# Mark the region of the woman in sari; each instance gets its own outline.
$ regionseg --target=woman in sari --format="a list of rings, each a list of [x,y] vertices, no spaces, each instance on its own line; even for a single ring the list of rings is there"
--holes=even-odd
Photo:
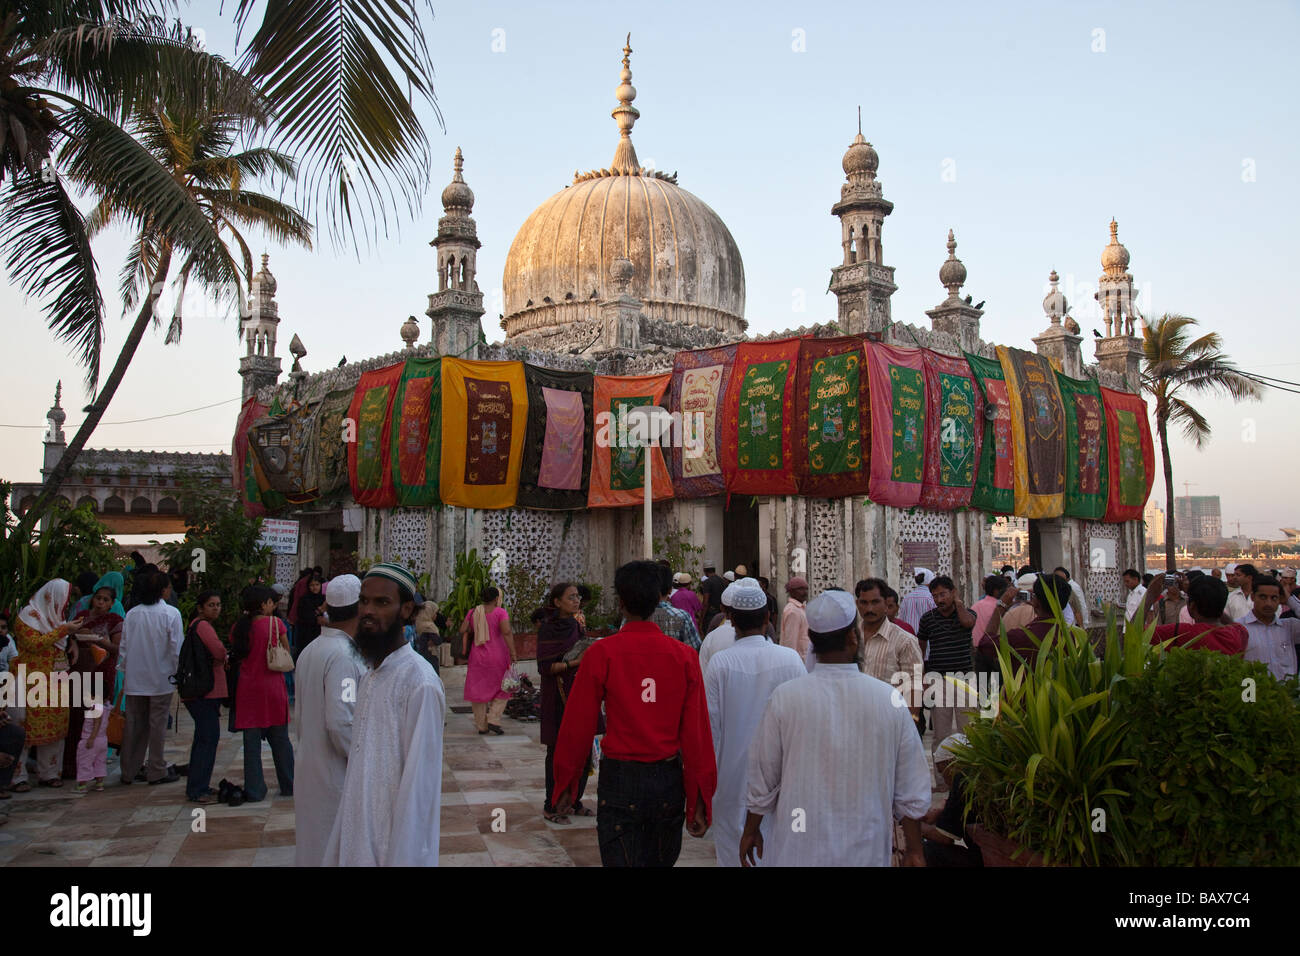
[[[24,666],[29,682],[36,675],[43,675],[46,688],[50,687],[53,674],[67,671],[70,654],[75,660],[76,647],[68,648],[68,636],[81,628],[83,620],[63,621],[72,588],[67,580],[57,579],[44,585],[18,615],[13,630],[18,652],[11,665],[15,674]],[[37,747],[38,780],[42,786],[60,787],[64,744],[68,729],[69,708],[56,706],[26,707],[24,722],[26,737],[24,747]],[[29,790],[25,761],[20,758],[11,789],[18,793]]]
[[[124,586],[122,575],[115,571],[106,574],[89,588],[86,611],[72,615],[83,622],[76,635],[77,656],[70,669],[81,674],[83,683],[95,681],[97,673],[102,684],[95,688],[98,699],[107,700],[106,707],[111,708],[114,701],[118,654],[124,617],[121,602]],[[77,761],[76,744],[81,738],[84,708],[75,706],[70,709],[67,739],[70,743],[64,749],[62,775],[64,779],[77,779]]]
[[[504,735],[500,720],[511,694],[502,690],[501,683],[516,655],[508,614],[500,605],[500,593],[496,587],[488,586],[482,592],[481,603],[468,613],[460,631],[468,660],[463,699],[471,703],[475,724],[479,734]]]
[[[579,586],[562,581],[548,592],[546,604],[533,617],[538,622],[537,663],[540,679],[540,741],[546,748],[545,768],[546,792],[544,803],[544,818],[558,824],[569,824],[569,814],[592,817],[593,811],[582,806],[581,800],[588,778],[586,772],[580,775],[573,806],[569,808],[556,808],[550,803],[554,789],[553,757],[565,704],[572,689],[580,659],[564,660],[565,656],[585,637],[584,628],[579,622],[581,599]]]
[[[244,789],[247,802],[258,802],[266,797],[267,789],[262,768],[262,740],[270,744],[281,796],[293,796],[294,756],[288,732],[289,708],[285,674],[267,667],[267,652],[271,641],[276,640],[287,652],[289,648],[287,629],[276,614],[277,596],[269,587],[254,585],[244,589],[241,596],[242,613],[232,630],[228,669],[238,675],[232,694],[234,701],[231,730],[243,732]]]

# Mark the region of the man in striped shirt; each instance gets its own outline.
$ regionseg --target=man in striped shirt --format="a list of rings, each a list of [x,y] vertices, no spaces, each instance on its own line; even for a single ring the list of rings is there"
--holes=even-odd
[[[888,587],[881,579],[869,578],[855,584],[855,601],[861,624],[862,639],[858,652],[858,665],[862,672],[897,687],[909,682],[916,699],[906,701],[914,721],[920,720],[923,661],[917,638],[887,619],[884,592]]]
[[[976,616],[964,606],[957,594],[952,579],[944,574],[931,580],[929,588],[936,607],[921,616],[918,639],[923,656],[927,651],[928,671],[943,674],[969,674],[971,670],[972,634]],[[962,732],[972,713],[972,708],[947,703],[957,689],[945,680],[940,686],[943,696],[931,710],[930,725],[933,732],[932,752],[937,752],[938,746],[949,735]],[[941,780],[939,790],[947,789]]]

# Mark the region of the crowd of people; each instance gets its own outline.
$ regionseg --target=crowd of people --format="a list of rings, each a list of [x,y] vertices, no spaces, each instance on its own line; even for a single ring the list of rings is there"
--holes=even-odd
[[[589,634],[583,610],[591,592],[576,582],[557,582],[536,613],[541,745],[545,748],[545,820],[562,827],[574,816],[595,816],[602,863],[609,866],[669,866],[679,856],[683,834],[712,834],[718,865],[980,865],[980,855],[963,830],[965,795],[952,761],[975,710],[968,701],[923,699],[920,676],[997,674],[1003,639],[1023,667],[1053,626],[1098,623],[1102,603],[1091,605],[1068,569],[1004,568],[982,579],[982,597],[967,608],[951,577],[916,567],[913,587],[901,596],[878,576],[811,595],[807,580],[791,576],[781,605],[764,577],[707,566],[699,582],[665,562],[633,561],[619,568],[613,580],[620,626],[604,639]],[[299,865],[437,865],[446,693],[440,675],[450,649],[467,662],[464,690],[479,735],[502,736],[504,708],[519,683],[515,637],[498,588],[488,586],[461,622],[448,622],[403,566],[383,563],[326,581],[318,569],[306,569],[292,589],[252,584],[239,595],[240,614],[222,636],[222,594],[199,592],[192,621],[183,623],[169,574],[147,566],[118,572],[47,582],[13,620],[0,615],[0,663],[34,674],[80,671],[100,690],[81,701],[52,700],[0,714],[0,795],[27,792],[29,754],[40,786],[104,790],[109,740],[119,750],[120,784],[185,782],[186,799],[199,804],[266,800],[261,744],[270,746],[280,797],[294,797]],[[1293,570],[1270,575],[1243,563],[1219,573],[1125,574],[1124,615],[1131,627],[1154,625],[1152,642],[1209,649],[1263,662],[1278,680],[1296,674],[1300,603]],[[167,765],[163,748],[170,706],[179,695],[195,725],[187,767]],[[211,787],[225,704],[230,732],[242,734],[244,780]],[[596,810],[582,801],[598,760]],[[288,733],[296,702],[297,753]],[[934,774],[922,747],[928,727]]]

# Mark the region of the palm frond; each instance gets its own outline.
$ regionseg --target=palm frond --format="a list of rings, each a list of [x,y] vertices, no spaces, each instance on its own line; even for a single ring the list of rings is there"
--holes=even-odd
[[[1195,445],[1198,450],[1204,447],[1211,435],[1211,428],[1208,422],[1200,412],[1184,400],[1175,398],[1170,401],[1169,422],[1182,426],[1184,438]]]
[[[133,310],[139,302],[159,264],[161,254],[155,237],[147,230],[143,230],[133,238],[119,275],[119,293],[123,303],[123,313]]]
[[[300,245],[308,249],[312,247],[312,225],[304,216],[291,206],[263,194],[243,191],[203,189],[200,194],[225,220],[243,225],[260,227],[269,237],[279,243]]]
[[[86,367],[86,385],[92,392],[98,383],[103,339],[103,301],[97,280],[96,265],[84,219],[58,177],[44,178],[23,173],[0,188],[0,251],[4,252],[7,272],[27,294],[39,300],[48,325],[57,337],[72,344],[79,361]]]
[[[413,0],[272,0],[241,61],[249,76],[263,86],[277,113],[278,126],[288,150],[300,158],[304,171],[299,193],[306,196],[309,214],[323,206],[336,244],[350,234],[355,242],[357,223],[368,237],[381,225],[387,233],[389,205],[404,201],[410,213],[417,211],[428,183],[430,164],[429,144],[412,100],[417,97],[430,103],[441,126],[432,80],[433,70]],[[237,0],[235,20],[242,29],[257,4],[254,0]],[[353,205],[353,193],[364,197],[370,217]],[[400,88],[398,77],[405,78],[411,98]]]
[[[292,156],[268,147],[257,147],[233,155],[223,156],[214,156],[196,160],[190,166],[188,171],[196,183],[210,187],[229,186],[236,179],[267,177],[269,182],[274,184],[278,176],[289,182],[296,177],[296,163]]]

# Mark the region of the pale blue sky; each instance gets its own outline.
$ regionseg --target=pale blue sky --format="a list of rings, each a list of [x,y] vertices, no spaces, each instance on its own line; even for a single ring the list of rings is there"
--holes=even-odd
[[[945,294],[936,280],[948,228],[955,229],[974,301],[986,300],[983,337],[1024,347],[1046,325],[1041,308],[1048,271],[1057,268],[1092,357],[1092,328],[1101,326],[1092,299],[1110,218],[1117,217],[1144,314],[1183,310],[1223,334],[1227,351],[1245,368],[1299,381],[1293,260],[1300,195],[1293,65],[1300,15],[1293,3],[1197,4],[1044,3],[883,5],[516,3],[437,4],[427,26],[446,133],[428,118],[436,165],[423,210],[369,254],[335,253],[324,236],[315,252],[269,249],[279,285],[281,355],[295,331],[309,350],[304,367],[317,370],[400,347],[399,326],[410,312],[420,317],[436,281],[430,247],[454,148],[462,146],[481,242],[478,280],[487,297],[486,333],[496,341],[502,264],[515,232],[533,208],[572,181],[573,171],[609,165],[617,138],[612,110],[624,35],[631,30],[639,120],[632,136],[642,163],[678,173],[680,185],[709,203],[729,226],[744,257],[750,329],[761,333],[834,318],[834,300],[824,290],[840,254],[838,225],[829,212],[843,178],[840,162],[862,106],[863,132],[880,154],[879,178],[895,208],[883,232],[884,261],[897,268],[894,318],[920,324]],[[1175,443],[1175,479],[1192,482],[1191,494],[1221,494],[1225,527],[1264,537],[1300,522],[1297,500],[1296,397],[1273,392],[1258,406],[1204,401],[1216,438],[1205,453]],[[146,339],[105,420],[133,419],[238,397],[236,324],[193,318],[179,346],[163,347],[160,333]],[[39,310],[6,284],[0,286],[8,349],[2,422],[41,425],[59,376],[70,395],[69,438],[79,420],[81,371],[46,331]],[[100,427],[91,446],[217,450],[229,444],[233,405],[149,424]],[[0,476],[33,481],[40,467],[40,430],[0,429]],[[217,51],[230,54],[234,33],[213,2],[200,2],[182,12]],[[108,302],[113,300],[125,242],[112,234],[96,244]],[[127,330],[112,309],[106,368]]]

